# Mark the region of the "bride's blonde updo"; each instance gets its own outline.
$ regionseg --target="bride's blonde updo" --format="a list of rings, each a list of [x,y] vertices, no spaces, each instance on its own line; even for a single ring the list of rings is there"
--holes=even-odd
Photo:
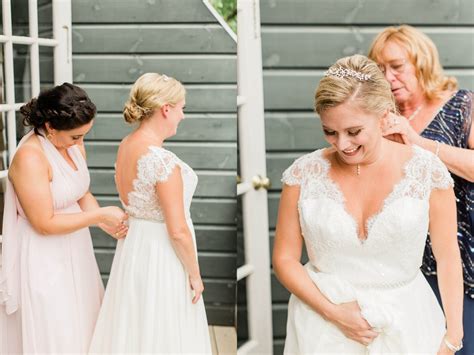
[[[177,80],[168,76],[156,73],[146,73],[139,77],[132,87],[130,94],[123,111],[124,117],[126,122],[131,123],[139,122],[151,116],[155,110],[160,108],[166,104],[175,105],[179,102],[185,99],[185,87]]]
[[[330,108],[335,107],[349,100],[353,101],[362,109],[367,112],[379,115],[383,115],[388,108],[391,112],[396,112],[396,106],[389,82],[385,78],[383,74],[375,62],[362,55],[355,55],[339,59],[336,63],[331,66],[320,82],[315,94],[315,111],[319,114]]]

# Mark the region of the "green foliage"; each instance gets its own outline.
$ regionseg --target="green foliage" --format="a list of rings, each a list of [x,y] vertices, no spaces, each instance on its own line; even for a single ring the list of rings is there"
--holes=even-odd
[[[236,34],[237,28],[237,5],[236,0],[212,0],[210,1],[213,6],[225,20]]]

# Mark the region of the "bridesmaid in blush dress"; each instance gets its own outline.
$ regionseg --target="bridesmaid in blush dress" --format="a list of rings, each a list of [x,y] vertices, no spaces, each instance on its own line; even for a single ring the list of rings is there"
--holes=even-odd
[[[45,91],[21,108],[25,124],[34,128],[21,141],[9,170],[5,202],[5,210],[3,227],[2,266],[0,282],[0,353],[85,353],[88,348],[97,317],[103,294],[103,287],[94,253],[88,226],[96,224],[117,238],[123,237],[127,231],[123,223],[127,215],[118,207],[100,207],[89,190],[90,179],[84,155],[83,137],[92,128],[95,106],[81,88],[66,83]]]

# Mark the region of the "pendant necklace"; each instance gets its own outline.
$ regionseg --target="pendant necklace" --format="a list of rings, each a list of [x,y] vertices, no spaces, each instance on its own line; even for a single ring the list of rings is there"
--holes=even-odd
[[[356,173],[359,177],[361,172],[361,168],[360,164],[357,164],[356,167]],[[378,162],[381,157],[381,153],[378,158],[373,162],[367,165],[372,165]]]
[[[408,117],[407,118],[408,121],[412,121],[417,115],[423,107],[423,104],[422,104],[418,106],[412,114]]]

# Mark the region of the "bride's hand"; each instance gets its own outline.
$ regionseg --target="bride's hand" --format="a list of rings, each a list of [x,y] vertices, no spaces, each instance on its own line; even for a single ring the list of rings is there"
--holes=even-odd
[[[332,317],[332,321],[343,333],[347,337],[367,347],[379,334],[373,330],[369,323],[362,317],[360,308],[357,301],[340,304],[336,306],[336,315]]]
[[[190,275],[189,279],[191,288],[193,290],[194,294],[192,301],[193,304],[196,304],[199,300],[204,289],[203,283],[201,277],[191,277]]]

